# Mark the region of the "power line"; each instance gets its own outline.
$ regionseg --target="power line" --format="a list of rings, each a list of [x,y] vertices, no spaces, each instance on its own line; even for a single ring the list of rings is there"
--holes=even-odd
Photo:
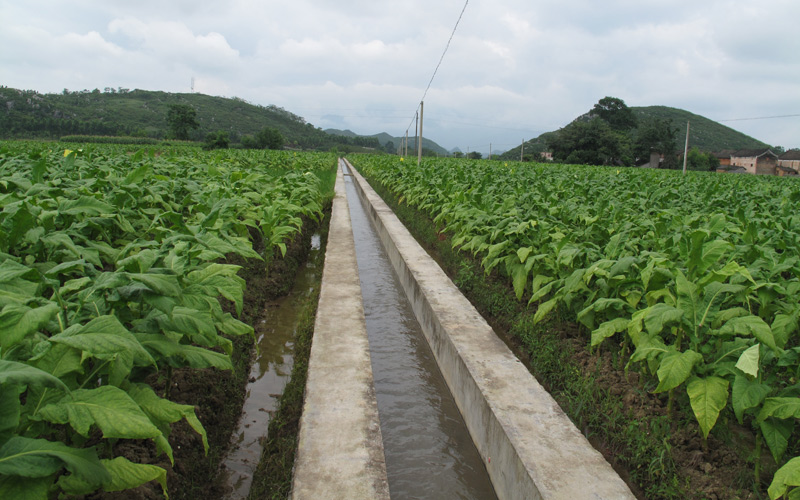
[[[796,117],[800,117],[800,114],[791,114],[787,115],[783,115],[771,116],[761,117],[741,118],[718,120],[720,122],[743,121],[756,120],[770,119],[781,118]]]
[[[466,0],[461,12],[453,29],[438,63],[424,92],[422,98],[420,102],[424,101],[428,91],[429,90],[441,64],[447,51],[454,36],[461,19],[465,11],[468,4],[469,0]],[[413,117],[406,130],[410,129],[411,123],[415,122]],[[419,107],[418,105],[417,109],[418,111]]]

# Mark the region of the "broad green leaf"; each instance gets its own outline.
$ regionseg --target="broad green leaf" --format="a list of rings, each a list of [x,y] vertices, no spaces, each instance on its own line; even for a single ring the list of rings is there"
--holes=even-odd
[[[603,323],[595,330],[591,333],[591,344],[593,347],[600,344],[603,340],[612,336],[616,333],[625,331],[628,327],[630,320],[626,318],[615,318],[617,319],[610,320]]]
[[[139,439],[152,438],[161,434],[158,429],[127,394],[119,388],[111,386],[103,386],[93,389],[82,389],[74,391],[71,396],[64,397],[57,403],[48,405],[40,410],[38,416],[45,420],[60,424],[69,424],[80,434],[87,437],[91,426],[96,425],[102,432],[104,438],[120,438]]]
[[[557,298],[553,298],[539,305],[536,312],[534,316],[534,323],[537,323],[541,321],[557,306],[558,300]]]
[[[21,408],[20,395],[23,391],[24,387],[19,385],[4,384],[0,384],[0,445],[4,444],[15,432],[19,424],[20,420]]]
[[[699,378],[693,378],[687,386],[687,392],[689,396],[692,409],[703,433],[704,438],[707,438],[710,431],[714,426],[722,409],[726,406],[728,397],[728,389],[729,385],[728,381],[719,377],[712,376],[703,379]]]
[[[181,289],[178,283],[177,277],[173,275],[150,273],[127,273],[128,277],[133,280],[144,284],[156,293],[172,297],[178,297],[181,293]]]
[[[163,468],[154,465],[133,463],[123,457],[118,457],[112,460],[104,460],[103,463],[111,475],[111,481],[104,484],[103,489],[108,492],[112,492],[121,491],[137,487],[148,482],[155,480],[161,485],[164,496],[168,499],[166,472]]]
[[[644,325],[648,332],[652,334],[660,334],[666,326],[673,325],[681,321],[684,315],[684,311],[663,303],[657,303],[647,309],[647,312],[644,318]]]
[[[88,196],[81,196],[77,199],[67,200],[62,200],[59,204],[59,212],[63,214],[75,215],[94,216],[105,214],[112,214],[116,212],[116,208],[95,198]]]
[[[660,382],[654,392],[658,393],[670,390],[682,384],[691,374],[694,365],[703,360],[702,355],[692,350],[688,350],[684,352],[674,352],[666,354],[661,360],[657,373]]]
[[[26,306],[12,305],[5,306],[0,313],[0,346],[4,350],[16,344],[30,334],[37,331],[49,322],[59,312],[59,308],[57,304],[51,302],[43,306],[35,308],[31,308]]]
[[[84,358],[88,355],[102,360],[115,360],[119,362],[119,369],[130,372],[134,363],[143,366],[148,364],[156,366],[156,361],[139,343],[138,339],[125,328],[115,316],[105,315],[91,321],[78,330],[78,333],[67,332],[53,336],[48,340],[52,342],[67,345],[83,352]],[[114,384],[121,382],[118,377]],[[127,374],[117,374],[124,378]]]
[[[69,388],[58,378],[40,369],[24,363],[4,360],[0,360],[0,384],[19,385],[40,385],[59,389],[64,391],[69,392]]]
[[[728,241],[722,240],[714,240],[703,245],[702,255],[700,264],[698,268],[698,274],[702,275],[722,257],[725,253],[734,249],[734,245]]]
[[[34,269],[9,259],[0,263],[0,283],[6,283],[16,278],[25,276],[26,274],[34,272]]]
[[[772,417],[780,419],[800,418],[800,397],[771,397],[766,398],[757,418],[759,422],[764,420],[768,417]]]
[[[183,405],[161,398],[155,393],[151,387],[143,384],[137,384],[129,389],[129,394],[137,403],[153,422],[159,422],[165,424],[170,424],[185,418],[188,424],[201,436],[206,454],[208,453],[208,443],[206,431],[196,416],[194,407],[190,405]]]
[[[225,370],[229,370],[233,369],[230,357],[228,355],[209,350],[201,347],[184,344],[171,340],[160,334],[152,334],[139,336],[141,344],[146,348],[154,352],[158,353],[165,358],[174,358],[169,363],[175,367],[187,365],[195,369],[214,368]],[[182,359],[184,363],[177,361]]]
[[[777,314],[771,326],[771,328],[775,339],[776,345],[780,348],[784,348],[790,337],[798,328],[798,314]]]
[[[513,266],[512,276],[512,280],[513,286],[517,300],[521,300],[525,290],[527,284],[527,280],[529,272],[524,264],[518,264]]]
[[[105,459],[100,461],[110,475],[110,479],[102,484],[102,489],[106,492],[116,492],[136,488],[155,479],[161,485],[164,496],[168,499],[166,479],[166,471],[162,468],[154,465],[134,463],[123,457],[117,457],[111,460]],[[67,475],[59,478],[58,485],[65,493],[72,495],[86,495],[96,490],[97,486],[90,483],[78,476],[72,475]]]
[[[785,494],[790,487],[795,487],[800,486],[800,457],[795,457],[782,466],[775,474],[771,483],[768,489],[768,493],[771,500],[776,500]]]
[[[17,476],[0,476],[0,498],[18,500],[48,500],[49,496],[48,493],[53,480],[40,478],[29,478]]]
[[[533,247],[520,247],[516,252],[518,258],[520,263],[524,264],[529,256],[533,249]]]
[[[109,479],[109,475],[102,466],[93,448],[82,449],[72,448],[60,442],[53,442],[42,439],[34,439],[18,436],[13,436],[0,449],[0,475],[22,476],[32,478],[42,478],[57,472],[64,467],[71,472],[98,484]]]
[[[788,447],[794,424],[792,421],[783,420],[772,418],[768,418],[758,424],[759,425],[762,435],[776,463],[780,463]]]
[[[676,279],[677,308],[683,312],[683,318],[689,331],[696,332],[701,320],[703,312],[698,292],[698,288],[696,284],[690,282],[682,272],[678,271]]]
[[[218,335],[214,323],[213,318],[210,313],[200,311],[184,307],[175,307],[172,312],[169,318],[165,318],[161,320],[167,330],[178,332],[185,335],[194,342],[200,345],[211,347],[216,346],[219,341]]]
[[[631,356],[631,361],[636,362],[651,359],[659,354],[669,352],[669,348],[664,343],[660,336],[656,334],[651,334],[638,334],[636,342],[635,340],[636,349]]]
[[[732,390],[732,405],[738,421],[742,424],[744,412],[748,409],[758,407],[770,392],[771,388],[767,385],[751,379],[746,376],[736,375],[734,379]]]
[[[151,165],[148,163],[144,163],[139,166],[135,169],[130,172],[125,178],[122,183],[123,185],[136,184],[140,183],[147,176],[151,169]]]
[[[778,350],[771,328],[764,320],[757,316],[753,315],[734,318],[724,324],[720,330],[721,335],[753,336],[762,343],[776,351]]]
[[[753,377],[757,377],[759,369],[760,350],[759,348],[760,344],[756,343],[741,354],[736,364],[736,368],[740,369],[744,373]]]

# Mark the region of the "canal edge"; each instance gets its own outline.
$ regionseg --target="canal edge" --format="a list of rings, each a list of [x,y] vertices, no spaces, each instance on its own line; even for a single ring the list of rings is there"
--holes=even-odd
[[[298,438],[298,448],[291,497],[295,499],[389,499],[389,493],[384,454],[373,381],[371,363],[348,204],[345,192],[341,162],[337,175],[328,240],[308,371],[308,378]]]

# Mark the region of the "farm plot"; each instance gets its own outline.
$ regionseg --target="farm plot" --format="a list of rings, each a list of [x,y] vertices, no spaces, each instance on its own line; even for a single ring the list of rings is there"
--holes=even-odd
[[[420,166],[394,158],[364,157],[353,161],[357,167],[398,195],[399,200],[426,213],[450,235],[453,247],[473,254],[488,272],[495,272],[507,279],[518,299],[536,308],[535,322],[555,314],[575,320],[585,328],[587,344],[596,350],[611,349],[624,358],[625,370],[640,370],[655,393],[667,393],[668,412],[689,411],[705,440],[721,419],[752,427],[755,437],[752,460],[755,482],[761,481],[762,448],[774,462],[768,491],[771,498],[799,495],[800,458],[791,458],[797,451],[798,434],[794,426],[800,416],[800,337],[797,330],[800,313],[800,265],[797,250],[800,239],[800,184],[788,179],[694,173],[686,176],[671,172],[577,166],[443,160],[426,160]]]
[[[0,150],[0,498],[47,498],[57,493],[84,494],[98,490],[119,492],[156,479],[167,493],[165,469],[115,456],[115,444],[125,440],[151,439],[159,453],[173,459],[169,425],[185,420],[207,447],[206,432],[191,406],[170,401],[168,379],[162,394],[143,382],[154,371],[168,378],[180,367],[231,369],[232,338],[252,335],[252,328],[227,311],[222,302],[241,315],[245,281],[237,275],[240,266],[222,263],[226,256],[268,260],[275,250],[286,252],[286,241],[302,227],[302,216],[317,218],[321,215],[325,182],[335,167],[334,156],[286,153],[244,152],[204,153],[190,150],[128,154],[122,149],[106,146],[77,151],[44,149],[38,144],[5,143]]]

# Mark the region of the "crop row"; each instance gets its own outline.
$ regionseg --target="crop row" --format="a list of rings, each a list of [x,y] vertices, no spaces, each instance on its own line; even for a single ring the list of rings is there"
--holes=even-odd
[[[78,151],[42,149],[42,145],[10,143],[0,148],[0,498],[48,498],[57,493],[84,494],[97,490],[120,491],[157,479],[166,492],[166,470],[153,465],[136,463],[113,453],[113,444],[122,439],[152,439],[158,451],[171,459],[170,424],[184,419],[200,435],[207,449],[206,433],[192,406],[174,403],[142,381],[156,370],[169,375],[179,367],[231,369],[231,336],[252,335],[253,329],[223,309],[223,299],[241,314],[245,281],[236,274],[240,267],[223,262],[228,255],[267,260],[276,248],[285,253],[285,243],[302,226],[302,216],[318,218],[335,161],[333,156],[259,152],[202,153],[190,150],[130,153],[107,146]]]
[[[785,461],[786,450],[799,439],[794,425],[800,417],[800,259],[796,250],[800,245],[800,183],[789,179],[695,173],[685,176],[674,172],[577,166],[443,160],[424,160],[420,166],[392,158],[356,158],[355,165],[398,195],[400,201],[426,212],[451,235],[453,247],[475,254],[487,272],[494,270],[507,277],[518,298],[536,306],[535,321],[541,321],[557,309],[586,327],[592,349],[615,343],[631,365],[656,378],[655,393],[667,392],[670,409],[678,390],[684,391],[705,439],[723,412],[729,412],[741,423],[751,425],[757,434],[756,453],[765,442],[779,468],[769,488],[770,497],[800,498],[800,458]],[[760,457],[754,459],[758,479]]]

